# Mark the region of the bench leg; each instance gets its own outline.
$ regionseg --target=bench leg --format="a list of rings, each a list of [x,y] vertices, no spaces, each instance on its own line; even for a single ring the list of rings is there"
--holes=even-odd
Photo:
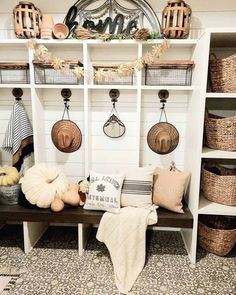
[[[91,225],[89,224],[80,224],[82,223],[78,224],[78,247],[79,255],[82,256],[84,251],[86,248],[88,240],[91,230]]]
[[[189,258],[192,265],[193,267],[196,263],[196,245],[197,241],[195,240],[197,235],[198,234],[194,234],[194,229],[181,229],[181,233],[185,247],[188,253]]]
[[[38,241],[44,233],[48,227],[48,223],[42,222],[23,222],[23,226],[24,244],[24,251],[26,254],[30,252],[30,251]]]

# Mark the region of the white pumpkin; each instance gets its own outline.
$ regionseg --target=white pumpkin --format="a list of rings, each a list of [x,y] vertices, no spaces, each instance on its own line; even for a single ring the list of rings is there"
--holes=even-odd
[[[69,183],[66,177],[56,166],[49,164],[40,163],[35,165],[27,170],[23,178],[21,178],[20,182],[22,185],[22,190],[26,198],[31,204],[36,205],[41,208],[49,208],[56,195],[61,196],[67,191]]]
[[[15,167],[7,166],[3,167],[0,167],[0,185],[5,186],[10,186],[18,184],[20,178],[20,174],[19,173]]]

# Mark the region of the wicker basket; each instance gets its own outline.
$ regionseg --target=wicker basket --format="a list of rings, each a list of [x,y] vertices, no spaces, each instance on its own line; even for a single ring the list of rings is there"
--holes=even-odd
[[[15,184],[17,185],[9,186],[0,186],[0,204],[7,205],[11,205],[18,204],[20,194],[21,190],[21,185],[19,184]]]
[[[215,165],[214,167],[204,168],[202,170],[202,188],[204,197],[210,201],[226,205],[230,205],[232,206],[236,205],[236,169],[231,169],[223,167],[219,165]]]
[[[236,242],[236,234],[235,217],[213,216],[203,216],[200,219],[198,230],[199,228],[198,237],[199,245],[204,249],[210,252],[220,256],[224,256],[228,254],[234,247]]]
[[[228,151],[236,151],[236,116],[232,117],[224,118],[216,115],[210,114],[207,115],[209,116],[205,118],[205,126],[206,144],[209,148]]]
[[[213,92],[236,92],[236,54],[233,55],[226,58],[221,59],[217,59],[215,55],[211,53],[211,56],[214,59],[210,58],[209,68],[210,76],[211,87]]]

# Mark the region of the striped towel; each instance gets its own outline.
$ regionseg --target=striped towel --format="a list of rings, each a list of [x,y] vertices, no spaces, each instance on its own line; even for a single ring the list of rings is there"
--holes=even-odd
[[[17,168],[18,171],[20,171],[25,158],[30,155],[33,151],[33,132],[31,124],[22,102],[18,101],[15,102],[8,126],[2,146],[3,149],[13,155],[13,163],[12,161],[13,166]]]

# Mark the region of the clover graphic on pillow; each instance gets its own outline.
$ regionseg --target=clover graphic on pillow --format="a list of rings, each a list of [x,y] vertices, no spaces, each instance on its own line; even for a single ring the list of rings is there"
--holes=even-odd
[[[101,184],[99,185],[97,185],[97,191],[100,192],[104,192],[105,190],[105,185]]]

